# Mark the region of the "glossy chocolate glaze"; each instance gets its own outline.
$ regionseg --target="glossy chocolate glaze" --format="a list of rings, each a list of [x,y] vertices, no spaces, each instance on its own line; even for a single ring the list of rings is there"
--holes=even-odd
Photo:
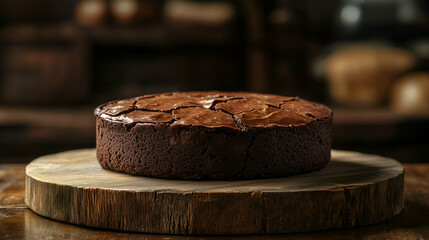
[[[130,99],[109,102],[98,107],[95,111],[97,122],[97,158],[103,168],[139,175],[175,179],[249,179],[287,176],[317,170],[326,165],[330,158],[330,136],[332,120],[332,111],[325,106],[294,97],[241,92],[177,92],[163,94],[147,95]]]
[[[143,96],[130,99],[109,102],[100,106],[95,110],[95,114],[99,117],[115,122],[127,125],[134,125],[138,123],[156,124],[161,123],[169,124],[172,126],[201,126],[209,128],[230,128],[245,131],[250,128],[260,128],[276,126],[279,127],[290,127],[303,125],[326,118],[332,115],[332,111],[327,107],[317,103],[311,102],[295,97],[288,97],[276,95],[241,92],[178,92]]]

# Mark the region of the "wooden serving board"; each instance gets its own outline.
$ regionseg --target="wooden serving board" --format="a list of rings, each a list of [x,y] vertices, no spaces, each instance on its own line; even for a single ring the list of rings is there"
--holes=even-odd
[[[403,167],[395,160],[374,155],[361,154],[356,152],[332,151],[332,161],[324,168],[315,172],[283,178],[256,180],[224,181],[193,181],[171,180],[134,176],[102,169],[96,160],[94,148],[66,152],[41,157],[35,160],[26,167],[26,203],[35,213],[57,220],[82,225],[109,229],[153,233],[176,234],[268,234],[313,231],[354,227],[377,223],[390,219],[403,209]]]

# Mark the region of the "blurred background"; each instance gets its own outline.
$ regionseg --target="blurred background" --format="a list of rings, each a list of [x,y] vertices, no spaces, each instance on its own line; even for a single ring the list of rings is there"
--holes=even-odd
[[[194,0],[15,0],[0,2],[0,163],[26,163],[38,156],[76,148],[95,147],[95,121],[92,110],[98,105],[111,100],[161,92],[204,90],[251,91],[296,96],[328,104],[334,111],[333,148],[359,151],[393,157],[402,162],[428,162],[429,137],[429,2],[424,0],[229,0],[198,1]]]

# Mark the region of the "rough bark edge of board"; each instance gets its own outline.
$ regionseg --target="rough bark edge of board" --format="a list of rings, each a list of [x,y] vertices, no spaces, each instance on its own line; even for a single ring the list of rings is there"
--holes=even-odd
[[[404,172],[387,180],[378,182],[353,186],[330,188],[325,190],[292,192],[255,192],[233,193],[187,193],[179,194],[166,191],[150,192],[109,191],[108,189],[78,188],[39,181],[26,174],[26,185],[25,202],[32,210],[40,215],[60,221],[80,225],[117,230],[152,233],[202,235],[246,234],[273,234],[315,231],[355,227],[378,223],[388,220],[400,213],[404,205],[403,187],[404,183]]]

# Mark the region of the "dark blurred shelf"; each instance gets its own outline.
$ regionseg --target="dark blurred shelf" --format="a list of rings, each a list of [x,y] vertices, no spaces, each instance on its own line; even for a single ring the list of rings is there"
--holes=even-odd
[[[92,108],[48,108],[10,108],[0,107],[0,162],[8,161],[21,162],[26,162],[40,155],[57,152],[63,150],[78,148],[95,147],[95,120],[92,112]]]
[[[333,133],[335,141],[340,142],[357,142],[361,141],[374,142],[397,142],[404,141],[425,140],[429,139],[425,133],[429,131],[429,114],[424,112],[411,114],[409,113],[396,112],[386,108],[384,109],[354,109],[334,108]]]
[[[0,126],[14,125],[18,125],[39,126],[48,127],[88,129],[93,127],[94,123],[93,109],[89,107],[74,108],[76,107],[52,108],[8,107],[0,107]]]
[[[78,36],[78,30],[74,24],[65,22],[65,23],[36,24],[16,24],[4,26],[0,29],[0,41],[4,43],[46,43],[62,41],[68,41],[75,40]]]
[[[332,138],[332,147],[338,149],[365,152],[391,157],[406,163],[414,163],[427,162],[427,150],[429,146],[429,114],[425,113],[410,114],[395,112],[389,109],[355,109],[333,108],[334,116]]]
[[[216,45],[214,46],[234,44],[238,41],[238,36],[233,31],[226,28],[174,28],[162,25],[150,25],[149,26],[122,28],[124,27],[105,27],[85,28],[81,29],[86,36],[92,41],[99,43],[110,44],[134,44],[154,46],[169,46],[192,45]]]
[[[189,45],[217,46],[237,44],[239,38],[237,33],[231,27],[214,28],[192,27],[173,27],[162,24],[137,26],[133,27],[103,26],[88,28],[81,27],[72,22],[62,22],[64,23],[38,24],[22,24],[5,26],[0,29],[0,41],[7,43],[44,43],[64,41],[73,41],[78,40],[89,41],[87,43],[137,45],[145,45],[153,47],[165,47]]]
[[[90,147],[95,147],[95,123],[92,107],[54,108],[22,108],[0,107],[0,161],[26,162],[40,155],[70,149]],[[412,115],[392,112],[387,109],[363,110],[334,108],[333,141],[333,148],[359,151],[393,157],[403,162],[424,162],[429,142],[429,115],[425,114]]]
[[[420,119],[429,121],[429,112],[409,113],[401,112],[397,112],[387,108],[371,109],[361,109],[343,108],[339,108],[333,107],[334,115],[334,124],[339,125],[364,124],[395,124],[410,120]]]

